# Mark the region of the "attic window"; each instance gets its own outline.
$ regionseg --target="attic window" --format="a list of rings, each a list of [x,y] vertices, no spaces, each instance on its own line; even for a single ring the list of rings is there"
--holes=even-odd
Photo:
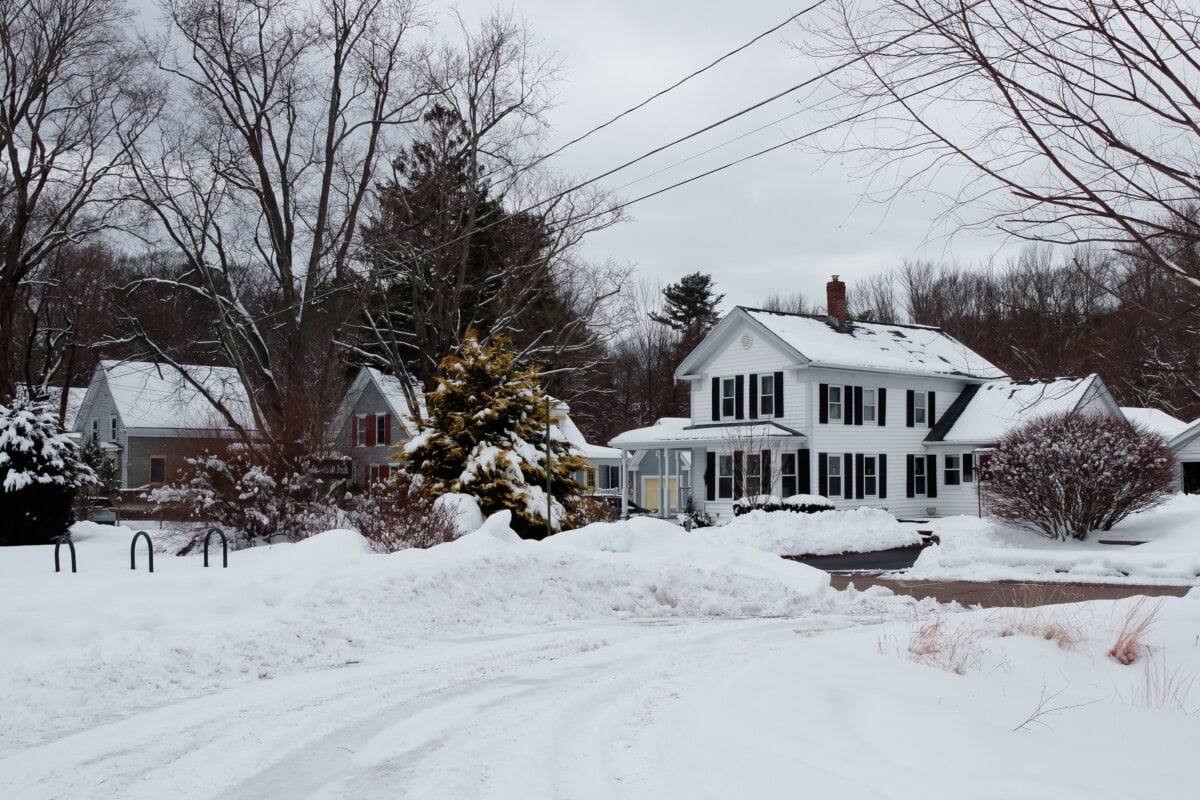
[[[753,344],[753,337],[751,333],[746,332],[741,336],[740,341],[741,347],[745,350],[749,350]]]

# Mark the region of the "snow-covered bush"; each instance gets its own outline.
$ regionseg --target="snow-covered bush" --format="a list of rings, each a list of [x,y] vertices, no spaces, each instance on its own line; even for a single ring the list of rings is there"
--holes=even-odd
[[[10,407],[0,405],[0,544],[14,545],[46,543],[67,532],[74,519],[73,498],[78,489],[96,482],[95,474],[80,460],[77,446],[69,436],[58,431],[57,417],[49,408],[18,401]]]
[[[177,483],[150,491],[149,497],[160,508],[181,508],[193,518],[223,528],[234,547],[245,547],[277,537],[298,541],[319,532],[337,527],[344,520],[327,484],[317,477],[315,470],[274,465],[244,446],[231,446],[226,451],[190,458]],[[193,540],[181,552],[189,552],[199,540]]]
[[[348,498],[345,508],[349,523],[367,538],[375,552],[388,553],[411,548],[426,548],[453,540],[462,533],[457,521],[460,512],[452,504],[442,503],[405,472],[397,470],[389,480],[371,483],[365,491]]]
[[[739,498],[733,502],[733,511],[735,516],[741,516],[755,510],[760,510],[768,512],[781,511],[789,511],[799,513],[814,513],[834,510],[834,506],[827,498],[818,495],[802,494],[781,499],[775,496],[763,495],[747,498]]]
[[[1161,438],[1115,418],[1084,414],[1054,414],[1034,419],[1011,431],[981,463],[980,476],[990,513],[1053,539],[1084,539],[1090,531],[1107,531],[1130,514],[1156,505],[1170,493],[1174,478],[1174,458]]]
[[[512,511],[512,527],[525,538],[543,538],[547,532],[546,518],[549,513],[552,531],[562,530],[583,491],[572,475],[587,465],[564,439],[551,436],[549,466],[547,460],[546,396],[540,390],[538,368],[519,368],[501,336],[484,345],[470,332],[456,354],[444,358],[439,385],[427,395],[428,417],[421,432],[404,446],[412,472],[422,477],[432,494],[457,493],[475,496],[485,517],[502,510]],[[550,498],[546,497],[547,472],[550,478]]]

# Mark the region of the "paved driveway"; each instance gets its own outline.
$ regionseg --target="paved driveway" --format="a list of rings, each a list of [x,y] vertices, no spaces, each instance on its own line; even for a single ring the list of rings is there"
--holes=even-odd
[[[964,605],[1028,607],[1102,599],[1118,599],[1137,595],[1182,597],[1191,587],[1149,585],[1075,584],[947,581],[884,579],[867,575],[831,575],[833,586],[840,589],[852,584],[860,590],[875,585],[885,586],[898,594],[906,594],[919,598],[932,597],[941,602],[956,601]]]

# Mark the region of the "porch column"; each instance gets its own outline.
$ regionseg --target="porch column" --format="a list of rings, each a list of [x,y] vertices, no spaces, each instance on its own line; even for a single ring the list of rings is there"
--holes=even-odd
[[[627,467],[627,452],[623,447],[621,450],[621,463],[619,481],[619,487],[621,495],[621,516],[624,517],[628,515]]]
[[[666,461],[668,452],[667,448],[662,448],[660,452],[659,465],[659,491],[660,497],[659,510],[660,516],[665,517],[667,513],[666,504],[667,491],[666,484],[668,467]]]

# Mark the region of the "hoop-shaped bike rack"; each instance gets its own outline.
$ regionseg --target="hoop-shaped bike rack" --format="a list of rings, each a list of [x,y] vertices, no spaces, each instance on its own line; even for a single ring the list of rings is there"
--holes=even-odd
[[[149,534],[145,531],[138,531],[134,536],[131,542],[130,555],[131,570],[136,570],[136,547],[139,539],[144,537],[147,545],[149,570],[150,574],[154,572],[154,555],[151,540]]]
[[[54,551],[55,571],[56,573],[61,571],[60,560],[60,548],[65,543],[69,548],[71,559],[71,572],[76,574],[77,570],[76,551],[73,541],[69,535],[64,535],[56,538],[56,542]]]
[[[208,551],[211,537],[214,533],[220,537],[222,545],[222,552],[223,568],[228,568],[228,545],[226,536],[220,529],[215,527],[208,530],[205,535],[203,546],[203,566],[207,568],[209,565],[209,558]]]

